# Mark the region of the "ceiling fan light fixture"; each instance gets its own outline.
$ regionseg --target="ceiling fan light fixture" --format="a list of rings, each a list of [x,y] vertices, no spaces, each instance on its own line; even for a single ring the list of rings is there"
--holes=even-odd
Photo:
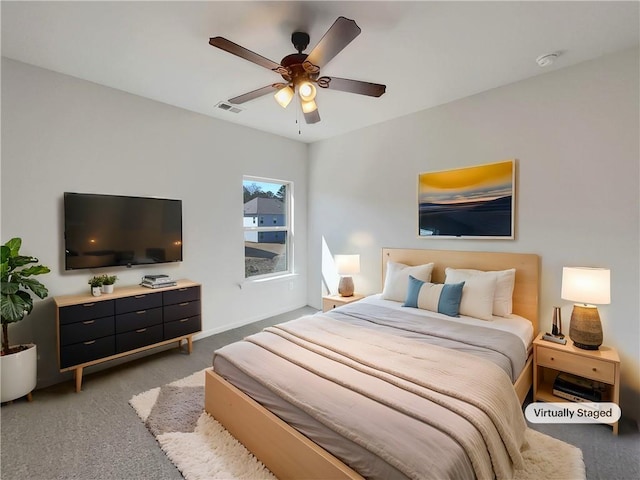
[[[311,102],[315,99],[316,93],[316,88],[310,81],[305,81],[300,84],[298,88],[298,92],[300,97],[303,102]]]
[[[303,113],[310,113],[316,110],[317,110],[317,105],[314,100],[309,100],[311,101],[305,101],[301,102],[301,106]]]
[[[284,108],[286,108],[293,98],[294,92],[291,87],[287,85],[279,90],[273,95],[278,104]]]

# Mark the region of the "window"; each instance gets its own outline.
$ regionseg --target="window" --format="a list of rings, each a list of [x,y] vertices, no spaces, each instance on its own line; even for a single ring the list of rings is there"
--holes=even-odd
[[[245,255],[245,278],[264,278],[292,273],[291,253],[292,249],[292,198],[293,183],[284,181],[244,176],[243,181],[244,215],[243,219]]]

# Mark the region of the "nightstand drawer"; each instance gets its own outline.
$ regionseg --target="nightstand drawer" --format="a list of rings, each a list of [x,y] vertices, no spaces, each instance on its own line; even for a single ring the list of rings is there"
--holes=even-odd
[[[589,358],[573,354],[539,346],[537,348],[537,357],[536,361],[538,365],[577,375],[594,380],[611,384],[615,384],[615,364],[595,358]]]

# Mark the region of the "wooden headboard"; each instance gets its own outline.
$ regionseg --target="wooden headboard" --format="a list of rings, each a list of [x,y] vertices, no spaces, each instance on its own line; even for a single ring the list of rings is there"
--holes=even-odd
[[[531,321],[534,329],[534,334],[538,334],[538,312],[540,260],[537,254],[484,252],[440,250],[411,249],[383,248],[382,253],[382,277],[384,282],[387,262],[391,261],[412,266],[434,262],[432,282],[437,283],[443,283],[445,279],[445,267],[485,270],[503,270],[512,268],[516,269],[515,285],[513,295],[513,313],[521,316]]]

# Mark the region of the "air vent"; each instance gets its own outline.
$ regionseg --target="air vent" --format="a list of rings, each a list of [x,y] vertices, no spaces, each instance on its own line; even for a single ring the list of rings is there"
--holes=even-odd
[[[219,102],[216,106],[217,108],[234,113],[239,113],[243,111],[243,110],[236,106],[234,106],[226,102]]]

